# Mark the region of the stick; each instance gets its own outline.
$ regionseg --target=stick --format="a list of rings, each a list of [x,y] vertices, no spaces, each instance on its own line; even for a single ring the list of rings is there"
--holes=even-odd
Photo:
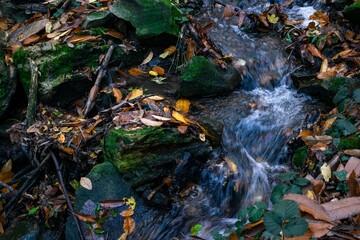
[[[36,113],[37,100],[38,82],[38,68],[36,64],[32,59],[28,58],[30,64],[31,72],[31,79],[29,93],[28,97],[28,101],[26,117],[27,121],[26,122],[26,128],[28,128],[34,121]]]
[[[0,184],[1,186],[6,188],[10,190],[11,192],[16,191],[18,191],[11,186],[1,181],[0,180]]]
[[[97,78],[95,82],[93,87],[91,89],[88,97],[87,102],[85,107],[83,116],[86,117],[86,116],[90,111],[94,105],[94,101],[98,93],[101,80],[105,75],[107,68],[109,62],[113,52],[115,46],[111,45],[105,57],[98,73]]]
[[[71,201],[70,201],[68,193],[65,186],[64,182],[59,165],[58,161],[53,151],[51,150],[49,150],[50,154],[52,158],[57,172],[58,178],[59,181],[62,187],[63,192],[66,199],[66,201],[71,212],[74,212]],[[84,239],[80,225],[80,224],[76,216],[72,214],[76,224],[80,239],[83,240],[85,240]]]

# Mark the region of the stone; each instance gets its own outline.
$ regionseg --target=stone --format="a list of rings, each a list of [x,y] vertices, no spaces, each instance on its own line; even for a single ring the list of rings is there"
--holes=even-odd
[[[146,39],[158,36],[165,33],[172,35],[177,37],[179,33],[180,29],[177,21],[182,17],[178,9],[172,4],[170,0],[117,0],[110,8],[110,12],[119,18],[130,22],[136,29],[136,35],[140,38],[144,38]]]
[[[100,11],[98,12],[93,12],[87,15],[87,16],[83,24],[83,27],[86,28],[92,28],[96,27],[105,26],[108,21],[109,21],[111,17],[110,12],[106,11]]]
[[[30,83],[30,69],[28,59],[30,57],[34,60],[38,67],[40,73],[39,78],[39,92],[40,100],[46,102],[50,105],[54,105],[65,106],[82,96],[88,93],[94,82],[86,76],[83,72],[85,68],[90,68],[91,73],[100,66],[99,59],[100,55],[106,54],[109,46],[105,45],[99,46],[89,43],[76,43],[72,49],[66,45],[62,45],[47,43],[41,43],[34,46],[23,48],[15,52],[13,57],[14,63],[18,71],[18,76],[27,94]],[[143,57],[141,52],[135,52],[125,53],[121,48],[117,47],[113,52],[111,64],[117,67],[121,63],[125,66],[141,63]],[[94,81],[96,76],[92,76]]]
[[[181,77],[182,81],[181,80],[179,92],[183,97],[187,97],[221,95],[231,93],[235,88],[240,86],[241,82],[241,77],[239,72],[232,66],[228,65],[226,70],[222,69],[214,63],[201,56],[195,56],[187,67],[185,68]]]
[[[86,177],[90,179],[92,183],[92,190],[88,190],[80,186],[76,191],[74,210],[77,212],[81,212],[85,204],[88,205],[92,203],[94,211],[98,203],[104,200],[119,200],[126,198],[134,197],[136,203],[134,219],[138,225],[140,216],[145,217],[146,214],[153,214],[153,212],[145,208],[143,202],[131,188],[131,187],[121,176],[115,167],[109,162],[105,162],[95,166]],[[102,225],[103,229],[108,239],[118,239],[123,231],[122,229],[123,223],[123,218],[116,213],[116,216],[108,219]],[[74,240],[78,239],[78,234],[75,223],[72,216],[69,216],[67,221],[65,234],[67,240]],[[127,208],[126,206],[114,209],[117,213]],[[96,239],[104,239],[105,235],[98,234]],[[83,229],[85,230],[85,224]]]
[[[32,219],[24,219],[26,220],[18,221],[5,230],[5,234],[1,236],[1,240],[20,240],[18,239],[25,240],[33,240],[40,239],[40,231],[41,233],[40,227],[37,222]]]
[[[164,128],[160,127],[156,128],[146,127],[138,130],[132,130],[114,129],[108,132],[104,138],[103,149],[105,161],[111,161],[125,179],[134,187],[138,187],[164,178],[173,175],[174,171],[177,166],[177,160],[183,159],[184,155],[189,153],[191,155],[190,160],[197,159],[206,159],[211,150],[211,146],[205,142],[201,142],[199,139],[181,134],[176,128]]]
[[[9,67],[6,65],[5,60],[5,55],[0,46],[0,118],[6,111],[10,103],[11,98],[13,95],[16,89],[16,78],[11,78],[10,73]]]

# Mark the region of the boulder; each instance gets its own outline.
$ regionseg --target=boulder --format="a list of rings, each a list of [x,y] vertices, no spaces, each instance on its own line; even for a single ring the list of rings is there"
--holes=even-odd
[[[28,92],[30,83],[30,69],[28,59],[30,57],[34,60],[38,67],[40,73],[39,78],[39,91],[40,99],[48,104],[64,106],[88,92],[93,85],[93,81],[86,76],[83,72],[86,68],[90,68],[90,71],[94,71],[100,65],[99,60],[99,56],[106,53],[108,49],[108,45],[99,46],[89,43],[80,43],[71,48],[66,45],[62,45],[47,43],[42,43],[34,46],[24,48],[15,52],[13,57],[14,63],[18,71],[18,76],[26,92]],[[118,66],[122,62],[127,66],[134,64],[141,63],[143,57],[141,52],[130,53],[126,53],[120,48],[115,48],[111,62],[114,66]],[[91,77],[95,79],[96,75]]]
[[[5,60],[4,53],[0,46],[0,118],[6,111],[9,105],[11,98],[14,93],[16,89],[16,80],[15,78],[10,76],[10,71],[8,66],[6,65]]]
[[[147,214],[153,214],[153,211],[145,208],[143,202],[131,188],[129,184],[122,178],[116,168],[109,162],[104,162],[106,163],[99,164],[94,167],[86,177],[90,179],[92,184],[92,190],[86,189],[80,186],[76,191],[74,209],[76,212],[80,212],[84,214],[90,214],[88,210],[95,212],[96,206],[98,203],[104,200],[119,200],[126,198],[134,197],[136,204],[134,219],[137,225],[139,222],[139,217],[146,217]],[[91,239],[104,239],[105,235],[107,235],[107,239],[118,239],[123,231],[122,229],[123,223],[123,218],[116,213],[116,216],[108,218],[102,225],[103,230],[105,230],[105,234],[97,234]],[[67,240],[78,239],[78,232],[74,221],[73,216],[69,216],[67,221],[65,234]],[[128,207],[124,206],[119,208],[115,208],[114,212],[119,213]],[[86,224],[82,223],[84,232],[85,235],[89,234],[86,229]]]
[[[110,20],[111,16],[109,11],[101,11],[97,12],[93,12],[87,15],[87,16],[83,24],[83,27],[86,28],[94,28],[102,26],[105,26],[108,21]]]
[[[179,33],[180,28],[177,22],[181,17],[179,10],[172,4],[170,0],[117,0],[110,8],[110,12],[119,18],[127,21],[131,23],[136,29],[136,34],[139,38],[146,39],[158,36],[165,33],[172,35],[177,37]]]
[[[122,175],[132,186],[137,187],[162,179],[169,176],[174,176],[174,172],[178,164],[177,161],[186,157],[187,161],[194,163],[198,159],[206,160],[211,150],[210,145],[196,138],[179,133],[176,128],[157,128],[145,127],[145,128],[134,130],[115,129],[108,132],[104,138],[103,149],[105,160],[113,163]]]
[[[183,97],[205,96],[220,95],[232,92],[235,88],[240,86],[241,82],[241,77],[239,73],[235,68],[229,65],[226,70],[222,69],[214,63],[201,56],[196,56],[192,58],[191,63],[185,68],[181,77],[181,80],[179,92]]]

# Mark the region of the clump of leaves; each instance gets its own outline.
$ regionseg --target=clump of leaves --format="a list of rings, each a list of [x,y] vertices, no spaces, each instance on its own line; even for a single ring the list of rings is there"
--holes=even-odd
[[[299,208],[296,202],[289,200],[282,200],[274,205],[274,209],[264,214],[264,223],[266,230],[275,236],[285,237],[290,238],[294,237],[301,236],[307,231],[308,225],[307,221],[299,217],[298,216],[300,212]]]

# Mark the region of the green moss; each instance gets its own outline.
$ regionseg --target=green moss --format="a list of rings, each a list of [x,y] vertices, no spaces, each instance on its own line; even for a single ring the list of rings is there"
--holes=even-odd
[[[354,2],[354,3],[350,5],[345,7],[344,11],[347,12],[352,11],[356,9],[360,9],[360,1],[358,1]]]
[[[340,140],[338,147],[340,150],[351,149],[358,149],[360,145],[360,135],[356,134],[354,135],[352,135]]]
[[[217,78],[221,78],[220,74],[214,69],[214,65],[208,60],[204,57],[200,56],[193,56],[192,61],[184,70],[182,77],[181,77],[183,81],[192,82],[196,81],[206,76],[210,77],[210,79]]]
[[[16,64],[17,68],[19,79],[26,90],[26,95],[27,93],[27,89],[29,89],[30,85],[30,81],[31,77],[29,63],[28,61],[29,53],[22,49],[18,49],[13,55],[13,59],[14,63],[15,66]]]

